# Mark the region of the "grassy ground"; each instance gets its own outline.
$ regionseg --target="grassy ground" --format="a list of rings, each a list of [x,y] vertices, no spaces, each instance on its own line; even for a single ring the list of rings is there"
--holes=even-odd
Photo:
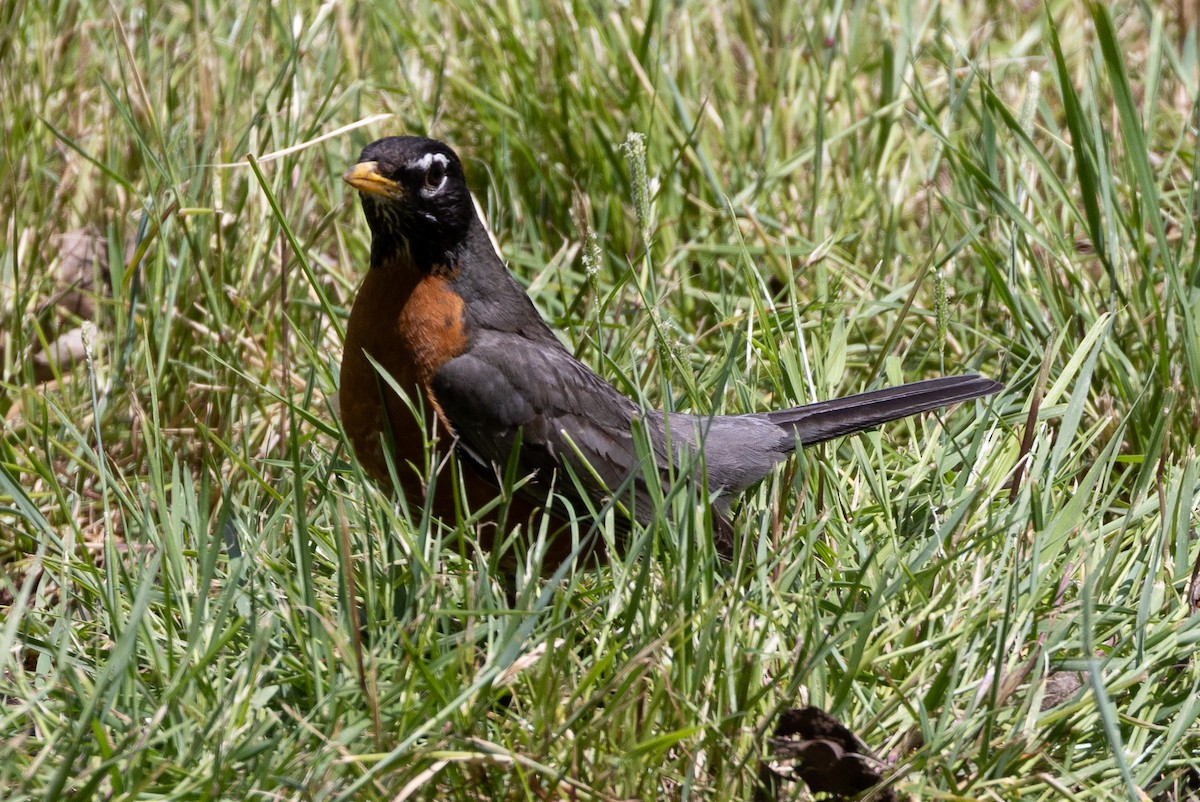
[[[751,799],[778,712],[811,703],[831,711],[888,761],[898,792],[924,799],[1195,799],[1200,758],[1200,669],[1190,658],[1200,633],[1192,608],[1200,417],[1200,255],[1196,250],[1198,53],[1194,20],[1171,5],[704,2],[603,4],[550,0],[517,17],[517,4],[249,4],[18,3],[0,11],[0,201],[5,223],[0,251],[0,744],[4,799]],[[347,309],[366,260],[367,230],[341,174],[368,140],[397,132],[429,133],[456,145],[506,260],[571,347],[604,375],[648,403],[692,410],[757,410],[970,369],[1007,382],[1003,396],[810,451],[748,496],[737,517],[744,559],[720,564],[690,508],[680,504],[612,567],[538,580],[536,553],[522,566],[512,607],[490,562],[415,510],[399,511],[356,471],[332,408]]]

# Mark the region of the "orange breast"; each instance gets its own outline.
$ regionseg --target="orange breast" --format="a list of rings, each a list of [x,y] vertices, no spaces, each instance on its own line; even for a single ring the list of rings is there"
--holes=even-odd
[[[403,391],[414,405],[424,405],[428,425],[436,418],[444,433],[449,428],[428,385],[438,367],[464,351],[467,341],[463,302],[442,275],[419,275],[414,270],[397,267],[371,268],[355,300],[348,326],[342,365],[339,401],[344,428],[366,472],[385,486],[389,481],[381,436],[389,423],[395,447],[393,462],[410,498],[420,486],[419,476],[405,467],[407,462],[419,467],[425,463],[425,434],[405,403],[394,394],[365,355],[369,354]]]
[[[411,503],[420,507],[427,502],[426,471],[429,461],[424,447],[435,423],[444,444],[448,444],[451,428],[433,395],[429,382],[442,364],[466,350],[468,339],[463,302],[444,275],[420,276],[410,269],[372,268],[365,279],[354,303],[348,327],[342,364],[339,400],[343,424],[363,470],[384,488],[392,487],[383,446],[385,427],[390,426],[394,448],[392,459],[402,488]],[[432,500],[432,514],[453,526],[459,506],[456,486],[448,470],[441,473]],[[496,499],[498,488],[471,470],[462,472],[468,510],[479,510]],[[540,506],[518,496],[502,509],[506,527],[530,521]],[[423,404],[429,432],[423,430],[407,406],[380,376],[365,354],[369,354],[415,405]],[[554,539],[543,566],[551,571],[573,552],[570,537]],[[495,507],[478,530],[479,543],[489,549],[498,530]],[[566,526],[556,518],[555,530]],[[593,553],[603,560],[602,547]],[[448,463],[438,459],[439,469]]]

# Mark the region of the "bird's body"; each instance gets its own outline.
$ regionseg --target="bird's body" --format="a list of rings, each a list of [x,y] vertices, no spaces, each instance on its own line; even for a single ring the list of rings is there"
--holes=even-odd
[[[426,444],[433,433],[450,440],[467,468],[463,472],[469,508],[479,509],[494,500],[515,458],[516,478],[531,476],[510,508],[508,522],[523,521],[553,491],[562,502],[549,508],[562,519],[601,505],[616,492],[643,523],[652,514],[647,499],[638,504],[636,488],[657,469],[640,461],[634,429],[645,430],[658,469],[703,463],[707,490],[717,500],[714,519],[721,534],[729,499],[762,479],[800,443],[806,446],[916,413],[996,392],[1002,385],[973,375],[937,379],[780,411],[732,416],[700,416],[643,410],[571,354],[555,336],[500,259],[474,209],[458,157],[442,143],[416,137],[392,137],[370,144],[345,179],[360,192],[372,236],[371,267],[352,308],[343,357],[339,398],[345,430],[365,471],[385,486],[391,485],[385,449],[390,446],[397,479],[411,503],[430,503],[433,514],[452,522],[460,506],[448,471],[434,471],[435,486],[430,494]],[[407,395],[407,403],[391,389],[391,381]],[[423,406],[424,415],[414,415],[410,404]],[[568,554],[561,545],[549,558]]]

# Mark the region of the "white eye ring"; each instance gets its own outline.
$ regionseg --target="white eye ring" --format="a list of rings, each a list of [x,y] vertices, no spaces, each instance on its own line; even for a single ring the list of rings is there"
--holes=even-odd
[[[425,171],[424,183],[421,192],[427,196],[434,195],[444,187],[448,174],[447,167],[449,162],[443,154],[428,154],[417,163],[417,168]]]
[[[444,165],[435,162],[426,172],[424,189],[431,194],[440,190],[445,183],[447,177]]]

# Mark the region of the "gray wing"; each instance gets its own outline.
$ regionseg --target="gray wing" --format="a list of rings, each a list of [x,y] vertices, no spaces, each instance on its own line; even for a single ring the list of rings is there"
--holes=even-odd
[[[518,477],[535,473],[534,492],[542,503],[551,480],[557,493],[576,499],[574,483],[560,470],[564,464],[572,468],[594,503],[625,485],[638,461],[630,425],[639,408],[571,355],[556,341],[533,340],[517,332],[477,331],[468,351],[442,365],[430,382],[435,399],[455,433],[460,451],[493,481],[515,458]]]

